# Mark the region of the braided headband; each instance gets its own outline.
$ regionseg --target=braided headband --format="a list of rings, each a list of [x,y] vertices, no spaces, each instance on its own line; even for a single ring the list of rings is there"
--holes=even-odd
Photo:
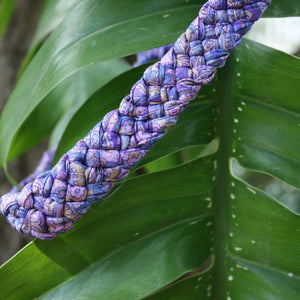
[[[38,175],[27,178],[23,183],[23,189],[19,192],[15,187],[10,193],[3,196],[0,201],[1,212],[6,216],[9,223],[20,232],[25,235],[32,235],[41,239],[52,239],[58,235],[71,229],[74,223],[90,208],[91,204],[100,200],[112,189],[116,182],[126,177],[133,166],[138,163],[157,141],[167,132],[168,128],[176,123],[178,116],[186,107],[191,100],[195,98],[201,86],[209,84],[215,75],[217,68],[224,66],[229,54],[240,42],[242,37],[260,17],[272,0],[208,0],[200,10],[198,17],[191,23],[185,33],[181,35],[161,60],[148,68],[141,79],[132,87],[130,94],[122,100],[118,109],[109,112],[104,117],[91,131],[60,159],[53,168]],[[49,160],[45,159],[43,168],[49,167]]]

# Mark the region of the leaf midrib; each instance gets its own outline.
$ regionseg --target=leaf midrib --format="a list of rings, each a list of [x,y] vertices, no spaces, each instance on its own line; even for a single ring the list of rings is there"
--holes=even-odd
[[[220,112],[219,119],[219,135],[220,139],[219,148],[217,155],[217,164],[218,166],[215,186],[216,188],[215,194],[214,229],[215,241],[214,245],[215,253],[214,273],[212,287],[212,299],[227,299],[226,260],[227,235],[226,232],[228,223],[227,216],[230,180],[230,170],[229,166],[232,140],[232,112],[234,93],[234,75],[235,73],[234,52],[229,57],[225,67],[218,71],[219,75],[220,85],[224,88],[219,90],[219,108]]]

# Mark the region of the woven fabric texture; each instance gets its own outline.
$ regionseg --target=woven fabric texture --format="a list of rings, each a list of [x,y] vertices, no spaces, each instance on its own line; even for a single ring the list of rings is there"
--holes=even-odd
[[[116,182],[126,177],[132,167],[138,163],[153,146],[177,121],[178,116],[195,97],[202,86],[210,83],[219,67],[223,66],[230,53],[240,42],[242,37],[260,17],[271,1],[267,0],[209,0],[204,4],[197,17],[163,57],[160,61],[146,69],[143,76],[132,88],[129,95],[122,100],[118,109],[109,112],[104,117],[88,134],[85,138],[77,142],[75,146],[66,153],[51,170],[46,171],[29,180],[20,191],[14,191],[3,196],[0,201],[1,211],[14,228],[23,234],[32,235],[41,239],[51,239],[62,233],[71,229],[75,221],[88,211],[92,203],[99,201],[112,189]]]

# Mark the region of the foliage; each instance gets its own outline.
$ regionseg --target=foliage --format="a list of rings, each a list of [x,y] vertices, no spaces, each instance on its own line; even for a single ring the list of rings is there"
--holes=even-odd
[[[2,38],[10,19],[14,9],[16,2],[16,0],[3,0],[0,4],[0,42]]]
[[[297,58],[245,39],[231,56],[225,68],[219,72],[213,83],[200,91],[199,95],[182,115],[179,122],[151,151],[125,182],[124,181],[106,201],[96,204],[75,226],[71,231],[51,241],[36,240],[28,245],[0,269],[1,299],[126,299],[229,299],[297,299],[300,283],[299,200],[291,195],[299,195],[300,159],[300,112],[298,75],[300,71],[300,62]],[[48,0],[45,4],[36,38],[24,64],[21,77],[2,114],[0,122],[1,163],[6,170],[9,160],[21,154],[52,131],[51,147],[59,142],[57,158],[87,133],[92,126],[108,111],[115,108],[144,70],[145,66],[130,69],[121,57],[172,42],[192,20],[203,1],[166,0],[160,1],[133,0],[129,1],[76,1]],[[300,15],[300,8],[297,0],[273,2],[266,15],[278,17]],[[267,187],[276,183],[277,188],[290,187],[284,197],[278,198]],[[260,180],[268,174],[268,185]],[[42,46],[41,41],[53,30]],[[61,13],[54,19],[57,10]]]

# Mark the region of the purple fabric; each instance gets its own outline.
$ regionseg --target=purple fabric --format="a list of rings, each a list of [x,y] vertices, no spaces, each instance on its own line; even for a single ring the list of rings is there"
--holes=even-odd
[[[210,83],[219,67],[223,66],[230,53],[240,42],[242,37],[260,17],[271,1],[267,0],[209,0],[202,7],[197,18],[191,23],[185,33],[181,35],[161,60],[148,68],[141,79],[132,87],[130,94],[122,100],[119,108],[108,113],[104,117],[89,133],[85,138],[81,140],[59,160],[55,167],[37,176],[34,180],[27,183],[20,192],[15,190],[11,193],[5,195],[0,199],[1,211],[14,228],[26,235],[32,235],[41,239],[51,239],[58,235],[71,229],[75,221],[79,219],[89,209],[91,204],[100,200],[110,191],[116,182],[126,177],[133,166],[138,163],[151,148],[177,121],[178,116],[196,95],[202,86]]]
[[[174,44],[169,44],[171,45],[164,46],[147,51],[138,53],[137,56],[137,61],[134,65],[134,66],[138,66],[139,65],[144,64],[153,60],[155,60],[159,59],[164,56],[173,45]]]

